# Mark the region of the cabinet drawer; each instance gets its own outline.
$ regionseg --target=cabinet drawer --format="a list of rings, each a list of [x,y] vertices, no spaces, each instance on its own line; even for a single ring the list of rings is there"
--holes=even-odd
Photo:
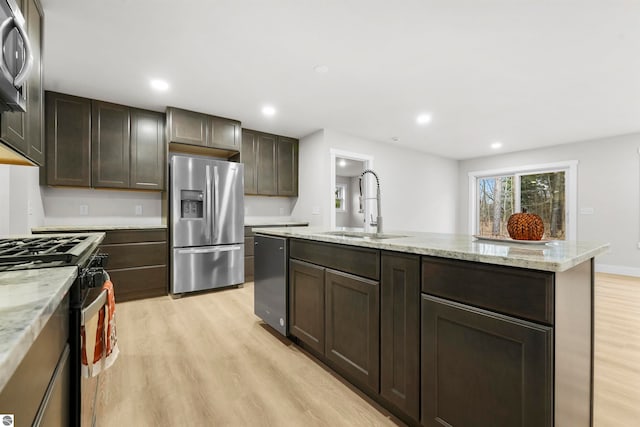
[[[166,234],[166,230],[116,230],[114,231],[107,231],[104,241],[101,243],[104,245],[122,243],[156,242],[166,242],[167,238]]]
[[[28,352],[0,394],[0,414],[14,414],[18,425],[31,425],[34,421],[60,358],[65,348],[69,334],[69,298],[67,295],[44,327]]]
[[[422,292],[502,313],[547,324],[553,324],[554,316],[554,277],[553,273],[500,266],[494,266],[470,262],[428,257],[422,257]]]
[[[254,237],[245,237],[244,241],[245,247],[245,257],[254,255]]]
[[[167,281],[167,268],[164,266],[157,266],[153,267],[147,267],[116,270],[108,270],[115,289],[116,302],[121,302],[136,299],[158,296],[167,295],[168,290]]]
[[[295,258],[341,271],[376,280],[379,280],[380,262],[380,258],[379,251],[374,249],[307,241],[306,240],[290,239],[290,257]]]
[[[158,265],[167,265],[167,246],[165,242],[154,242],[152,243],[141,243],[106,245],[101,245],[101,251],[108,253],[109,257],[107,265],[107,270],[127,268]]]

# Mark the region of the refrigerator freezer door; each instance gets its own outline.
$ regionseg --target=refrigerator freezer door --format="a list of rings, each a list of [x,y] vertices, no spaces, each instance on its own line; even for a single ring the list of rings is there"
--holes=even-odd
[[[255,239],[255,254],[254,305],[254,313],[283,335],[288,336],[287,305],[287,239],[257,235]]]
[[[213,245],[243,243],[244,239],[244,187],[243,183],[244,177],[243,164],[212,160],[211,164],[212,176],[212,218],[211,222],[212,228],[211,232]]]
[[[171,294],[177,294],[239,284],[244,283],[244,244],[235,245],[215,246],[191,248],[173,248],[173,269],[171,281]]]
[[[172,220],[171,241],[172,247],[206,246],[211,244],[211,205],[213,189],[211,179],[212,171],[209,160],[199,158],[175,155],[171,159],[171,214]]]

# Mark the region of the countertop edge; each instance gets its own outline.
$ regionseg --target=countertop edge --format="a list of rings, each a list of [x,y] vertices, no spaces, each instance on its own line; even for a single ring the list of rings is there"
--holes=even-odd
[[[576,255],[567,259],[555,261],[549,260],[545,261],[474,253],[438,248],[431,248],[413,245],[403,239],[376,240],[356,239],[338,236],[324,235],[311,232],[304,234],[294,228],[290,229],[266,228],[255,227],[254,233],[322,242],[384,250],[421,255],[438,257],[496,265],[560,273],[568,270],[588,260],[609,250],[609,244],[599,244]],[[508,246],[518,250],[527,250],[536,249],[529,246],[525,247],[515,244],[497,244],[501,246]],[[416,235],[429,233],[412,233]],[[482,243],[492,245],[493,243]]]
[[[77,275],[77,267],[73,266],[55,268],[58,270],[67,269],[68,273],[62,284],[58,286],[57,290],[39,310],[35,318],[30,323],[19,335],[13,342],[2,343],[10,348],[10,349],[0,361],[0,392],[2,391],[11,378],[22,361],[65,296],[71,287]]]

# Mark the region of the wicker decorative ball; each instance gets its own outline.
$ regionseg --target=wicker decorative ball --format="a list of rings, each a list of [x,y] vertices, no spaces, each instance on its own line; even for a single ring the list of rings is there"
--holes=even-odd
[[[528,213],[523,209],[522,213],[515,213],[510,216],[507,223],[507,230],[511,238],[515,240],[541,240],[544,233],[544,224],[540,216],[536,214]]]

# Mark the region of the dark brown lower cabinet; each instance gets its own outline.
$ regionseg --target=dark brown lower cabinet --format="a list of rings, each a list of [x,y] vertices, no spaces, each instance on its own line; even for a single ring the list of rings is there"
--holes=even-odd
[[[309,263],[293,260],[289,260],[289,322],[290,334],[294,336],[320,354],[324,354],[325,340],[325,269]]]
[[[420,299],[420,256],[382,251],[381,262],[380,311],[380,395],[417,422],[420,418]]]
[[[379,297],[379,286],[378,282],[338,271],[327,269],[325,273],[326,301],[325,336],[325,357],[341,371],[350,378],[377,393],[379,389],[379,322],[380,318]]]
[[[470,426],[515,427],[551,426],[553,422],[553,379],[553,337],[552,328],[498,314],[422,294],[422,425],[427,426],[446,426],[465,427]]]

